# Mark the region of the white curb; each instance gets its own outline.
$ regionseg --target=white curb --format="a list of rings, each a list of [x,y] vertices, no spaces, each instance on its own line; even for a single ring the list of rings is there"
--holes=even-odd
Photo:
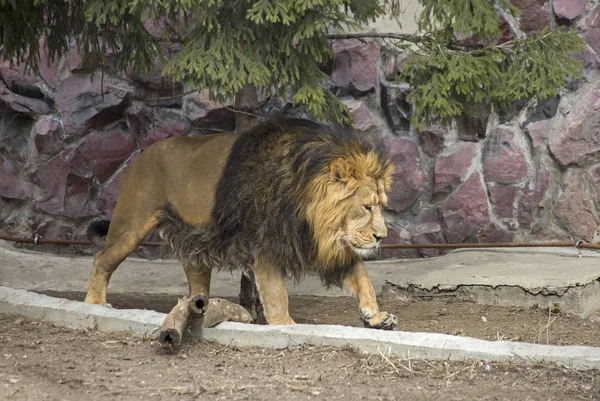
[[[198,333],[203,339],[241,347],[285,348],[306,344],[322,346],[350,346],[367,353],[382,353],[414,358],[463,360],[468,359],[480,359],[488,361],[500,361],[551,362],[578,369],[600,369],[600,348],[581,346],[558,346],[499,341],[495,342],[433,333],[393,332],[341,326],[321,325],[265,326],[226,322],[214,328],[205,329]],[[141,336],[148,336],[164,320],[165,314],[146,310],[119,310],[46,296],[27,291],[0,286],[0,312],[49,321],[62,326],[80,329],[84,328],[110,332],[119,331],[129,331]]]

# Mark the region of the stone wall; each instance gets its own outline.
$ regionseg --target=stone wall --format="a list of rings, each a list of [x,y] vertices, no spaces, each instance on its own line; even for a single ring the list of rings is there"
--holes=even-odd
[[[392,155],[396,170],[387,215],[391,232],[387,242],[398,243],[543,241],[565,239],[594,240],[600,220],[600,87],[597,52],[600,48],[600,8],[597,1],[569,0],[512,0],[524,13],[520,20],[509,20],[504,24],[505,40],[522,33],[531,34],[547,26],[570,26],[579,29],[589,46],[578,56],[584,66],[584,78],[572,83],[555,98],[544,102],[522,104],[500,114],[485,112],[459,118],[451,131],[434,126],[419,132],[409,125],[411,109],[405,100],[407,85],[394,82],[402,66],[403,55],[378,41],[339,40],[334,43],[335,58],[330,66],[331,88],[353,111],[357,129],[368,135],[383,135]],[[0,62],[0,233],[28,236],[37,233],[47,238],[82,238],[88,223],[97,217],[110,217],[122,179],[132,161],[151,143],[173,136],[224,132],[234,130],[234,114],[227,106],[211,103],[204,92],[193,92],[156,74],[144,77],[113,74],[108,55],[105,69],[85,70],[75,49],[67,57],[52,63],[43,62],[39,76],[30,75],[22,66],[11,68],[7,61]],[[261,112],[265,116],[281,114],[303,115],[280,99],[269,99]],[[416,257],[437,255],[435,250],[388,252],[388,256]]]

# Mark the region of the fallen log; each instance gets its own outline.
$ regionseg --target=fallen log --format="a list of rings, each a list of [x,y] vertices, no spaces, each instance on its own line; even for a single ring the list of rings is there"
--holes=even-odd
[[[202,328],[211,327],[221,322],[228,321],[246,323],[251,323],[253,320],[249,312],[241,305],[219,298],[211,298],[202,323]]]
[[[198,294],[191,298],[186,297],[179,299],[177,304],[166,317],[159,328],[158,340],[162,347],[178,347],[181,343],[182,336],[187,327],[195,320],[203,318],[209,304],[208,298],[203,294]]]
[[[177,301],[178,303],[165,318],[158,330],[158,340],[162,347],[169,347],[176,348],[180,346],[182,340],[183,334],[188,327],[193,326],[193,329],[211,327],[221,322],[228,321],[247,323],[252,322],[252,317],[244,307],[224,299],[217,298],[209,299],[203,294],[198,294],[191,298],[185,297]]]

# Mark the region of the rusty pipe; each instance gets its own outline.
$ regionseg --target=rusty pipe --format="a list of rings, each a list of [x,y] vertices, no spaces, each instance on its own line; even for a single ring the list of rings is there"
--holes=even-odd
[[[600,244],[596,244],[584,243],[580,241],[549,241],[551,242],[523,243],[464,243],[450,244],[446,243],[434,244],[384,244],[379,247],[382,249],[465,249],[488,248],[520,248],[543,247],[574,247],[584,249],[600,249]],[[84,240],[45,239],[36,234],[32,237],[16,237],[0,234],[0,240],[4,240],[18,243],[64,245],[91,245],[90,241]],[[163,242],[142,242],[139,246],[157,247],[166,244]]]
[[[4,240],[13,242],[39,245],[40,244],[65,245],[92,245],[89,241],[85,240],[73,240],[51,239],[45,239],[36,234],[32,238],[26,237],[16,237],[0,234],[0,240]],[[166,244],[162,242],[144,242],[139,245],[142,246],[161,246]]]

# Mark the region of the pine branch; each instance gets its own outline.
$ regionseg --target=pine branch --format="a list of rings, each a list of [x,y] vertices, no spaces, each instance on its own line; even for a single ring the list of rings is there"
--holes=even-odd
[[[383,33],[361,32],[356,33],[332,34],[325,35],[329,39],[357,39],[370,38],[393,39],[418,44],[430,44],[436,42],[431,36],[425,35],[394,33]],[[482,44],[469,42],[467,41],[451,41],[445,45],[450,49],[456,50],[473,49],[480,49],[486,47]]]

